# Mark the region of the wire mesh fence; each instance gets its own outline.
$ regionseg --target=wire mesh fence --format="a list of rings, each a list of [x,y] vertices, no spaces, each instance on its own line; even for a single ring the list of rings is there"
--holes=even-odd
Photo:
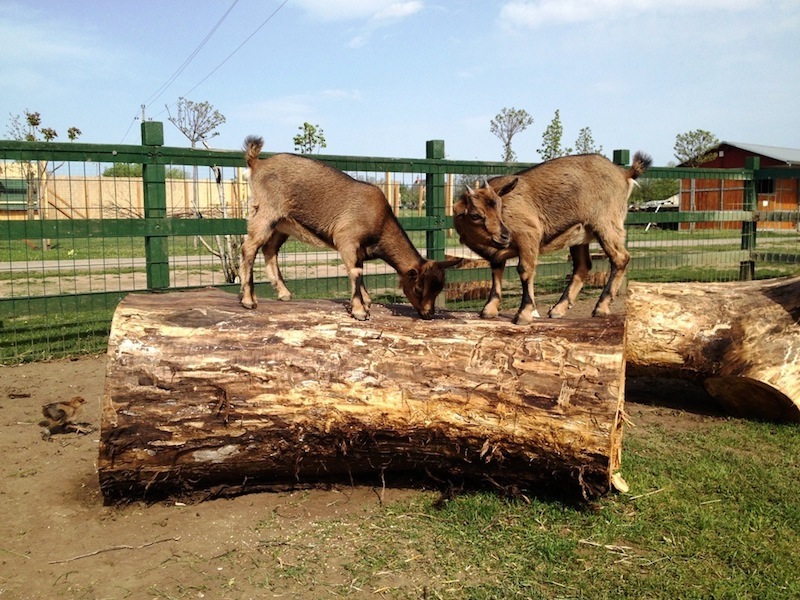
[[[125,294],[216,286],[236,293],[239,246],[246,227],[248,186],[242,153],[162,147],[157,132],[143,130],[142,146],[35,143],[0,141],[0,363],[38,360],[104,350],[113,310]],[[629,279],[652,281],[725,281],[800,274],[800,230],[798,226],[798,169],[698,169],[652,168],[645,177],[675,181],[679,190],[674,199],[628,213]],[[490,277],[489,267],[461,245],[451,226],[452,205],[467,185],[474,185],[485,177],[510,173],[533,165],[445,160],[443,142],[429,142],[424,159],[320,156],[316,157],[358,179],[379,185],[413,243],[423,255],[440,260],[451,255],[471,258],[462,268],[451,270],[442,298],[449,309],[479,309],[485,298]],[[283,246],[278,263],[295,298],[349,298],[350,283],[335,250],[314,247],[292,239]],[[376,302],[405,302],[394,271],[380,260],[365,264],[365,282]],[[543,255],[537,271],[537,293],[560,292],[571,270],[566,251]],[[604,284],[607,267],[600,246],[591,245],[596,274],[589,284],[589,294]],[[510,308],[519,301],[520,286],[513,276],[504,280],[504,302]],[[257,293],[266,299],[275,297],[266,280],[263,261],[256,262]]]

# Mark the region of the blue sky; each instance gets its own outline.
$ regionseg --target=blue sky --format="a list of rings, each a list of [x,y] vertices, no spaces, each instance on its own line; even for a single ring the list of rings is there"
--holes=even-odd
[[[140,104],[147,102],[146,117],[165,121],[166,144],[184,146],[189,144],[167,120],[166,104],[173,109],[179,97],[209,102],[227,118],[212,146],[237,150],[248,133],[264,136],[266,151],[293,151],[292,139],[304,121],[322,126],[330,154],[411,157],[424,157],[426,139],[444,139],[448,159],[501,160],[502,144],[489,130],[489,122],[503,107],[525,109],[536,122],[513,140],[520,161],[538,162],[542,134],[558,108],[564,129],[563,144],[569,147],[587,125],[606,155],[616,148],[648,151],[660,166],[672,161],[676,134],[706,128],[722,140],[800,148],[800,3],[796,0],[547,0],[516,1],[460,0],[141,0],[137,2],[45,0],[0,1],[0,136],[6,137],[10,116],[33,110],[66,141],[66,128],[75,125],[83,131],[81,142],[138,143]],[[218,24],[216,30],[177,76],[173,77]]]

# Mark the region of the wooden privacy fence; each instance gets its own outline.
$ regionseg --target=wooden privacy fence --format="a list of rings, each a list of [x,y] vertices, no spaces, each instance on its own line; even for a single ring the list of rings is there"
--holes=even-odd
[[[196,150],[163,146],[163,124],[143,122],[141,145],[109,145],[0,141],[0,307],[0,362],[12,362],[104,349],[112,313],[120,299],[132,291],[158,291],[216,286],[232,291],[239,287],[227,277],[222,260],[208,251],[221,248],[245,232],[246,183],[242,151]],[[800,272],[796,187],[762,185],[764,181],[800,178],[800,169],[760,169],[756,162],[743,169],[650,168],[646,178],[680,180],[681,196],[690,199],[675,212],[629,212],[630,278],[647,281],[721,281]],[[444,141],[434,140],[426,143],[425,159],[315,155],[329,165],[382,186],[402,225],[422,252],[433,259],[468,254],[451,233],[451,202],[464,186],[486,177],[515,172],[533,164],[445,160]],[[282,269],[296,298],[346,298],[350,286],[335,254],[288,242],[282,253]],[[473,267],[448,272],[448,307],[477,308],[490,271],[478,262]],[[557,289],[571,269],[564,254],[544,255],[537,271],[537,287]],[[378,261],[367,266],[367,286],[398,300],[395,272]],[[103,177],[104,170],[119,163],[142,165],[142,178]],[[628,151],[615,151],[614,162],[629,163]],[[509,303],[514,301],[514,277],[507,277]],[[187,174],[185,179],[168,178],[176,168]],[[221,170],[220,186],[212,177],[213,168]],[[720,190],[720,202],[713,205],[714,190]],[[262,289],[258,291],[268,298],[272,290]],[[597,269],[604,270],[603,261],[596,261]],[[198,166],[202,177],[193,178]]]

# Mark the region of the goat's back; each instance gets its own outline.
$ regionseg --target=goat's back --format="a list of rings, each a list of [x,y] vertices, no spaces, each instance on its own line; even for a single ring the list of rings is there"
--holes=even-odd
[[[494,178],[488,181],[497,190],[514,177],[519,179],[517,187],[503,198],[503,212],[508,226],[513,228],[514,217],[528,215],[533,211],[541,221],[545,230],[558,230],[579,222],[590,224],[597,219],[624,219],[630,190],[629,179],[626,170],[616,165],[606,158],[597,154],[589,154],[563,157],[545,162],[514,175]]]
[[[250,184],[253,200],[253,207],[256,217],[260,213],[271,220],[287,219],[298,223],[329,242],[336,229],[347,225],[375,229],[385,220],[390,212],[385,196],[377,186],[356,180],[348,175],[319,161],[302,156],[290,154],[276,154],[264,160],[248,161],[251,169]]]

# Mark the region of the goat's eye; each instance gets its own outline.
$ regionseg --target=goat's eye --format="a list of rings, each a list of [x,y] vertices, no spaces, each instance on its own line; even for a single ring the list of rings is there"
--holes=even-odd
[[[482,220],[482,219],[481,215],[477,214],[471,214],[470,217],[471,220],[475,222],[478,222]]]

